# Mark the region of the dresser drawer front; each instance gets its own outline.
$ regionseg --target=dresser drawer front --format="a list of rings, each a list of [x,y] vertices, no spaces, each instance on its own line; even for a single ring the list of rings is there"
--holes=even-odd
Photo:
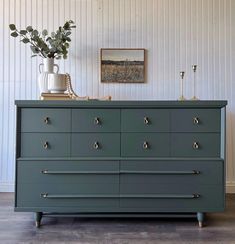
[[[121,128],[123,132],[168,132],[170,129],[170,110],[164,109],[123,109],[121,115],[121,124],[122,128]]]
[[[22,133],[21,136],[21,157],[68,157],[70,154],[70,134],[66,133]]]
[[[224,211],[224,196],[223,185],[201,185],[203,186],[197,185],[171,185],[173,184],[167,185],[164,184],[156,186],[158,190],[156,190],[154,194],[148,194],[148,192],[144,191],[143,194],[136,194],[130,193],[121,194],[120,205],[121,208],[128,209],[133,212],[142,210],[144,212],[150,212],[154,211],[159,212],[180,212],[178,211],[187,212],[205,212]],[[199,195],[197,198],[197,194]]]
[[[174,132],[220,132],[221,128],[221,117],[220,110],[218,109],[172,109],[171,116],[171,130]]]
[[[121,155],[127,157],[133,157],[137,156],[144,157],[166,157],[170,155],[170,134],[166,133],[122,133],[121,136]]]
[[[48,184],[43,183],[39,184],[18,184],[17,189],[17,207],[25,207],[23,208],[32,207],[62,207],[66,208],[70,207],[87,208],[87,209],[96,207],[97,208],[101,207],[118,206],[119,202],[118,197],[119,185],[110,184],[106,183],[82,184],[67,184],[63,183],[57,184]]]
[[[21,116],[21,132],[70,132],[71,130],[70,125],[71,127],[71,110],[69,109],[44,109],[38,108],[39,109],[24,108],[26,109],[22,109]]]
[[[98,157],[105,157],[103,156],[111,157],[111,156],[115,157],[120,156],[120,134],[118,133],[103,133],[105,134],[99,133],[73,133],[72,136],[72,144],[71,149],[72,147],[71,153],[73,157],[77,156],[86,157],[86,156],[91,157],[95,156]]]
[[[172,133],[171,138],[171,156],[176,157],[220,157],[220,134],[218,133]]]
[[[224,181],[224,175],[223,168],[224,166],[223,161],[156,161],[143,161],[120,161],[120,189],[121,193],[128,191],[128,193],[145,193],[143,192],[155,193],[158,189],[158,185],[166,184],[179,185],[189,184],[192,185],[222,185]]]
[[[73,109],[72,112],[72,131],[75,132],[119,132],[120,130],[120,110],[118,109]]]
[[[43,183],[48,184],[78,184],[78,186],[86,184],[100,184],[119,185],[119,161],[17,161],[17,179],[19,184],[39,184]]]

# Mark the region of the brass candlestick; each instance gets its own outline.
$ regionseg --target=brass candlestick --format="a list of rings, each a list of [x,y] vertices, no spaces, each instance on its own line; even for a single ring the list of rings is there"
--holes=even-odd
[[[186,72],[182,71],[180,73],[180,94],[181,94],[179,98],[179,100],[186,100],[186,99],[183,94],[183,81],[185,73]]]
[[[193,75],[193,96],[191,100],[199,100],[196,96],[196,75],[197,65],[192,65]]]

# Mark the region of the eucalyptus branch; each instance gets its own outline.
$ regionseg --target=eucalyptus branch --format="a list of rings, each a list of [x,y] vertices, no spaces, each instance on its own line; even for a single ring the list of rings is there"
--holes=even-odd
[[[71,30],[76,27],[73,22],[74,21],[70,20],[65,22],[65,24],[56,31],[51,33],[51,35],[48,35],[48,31],[44,30],[40,33],[35,29],[29,26],[24,30],[18,30],[14,24],[10,24],[9,27],[11,31],[11,36],[16,37],[21,36],[21,41],[25,44],[29,43],[31,50],[33,53],[32,57],[35,56],[40,56],[44,58],[48,57],[49,58],[55,58],[59,59],[62,58],[66,59],[68,54],[69,42],[71,42],[71,38],[69,37],[71,34]]]

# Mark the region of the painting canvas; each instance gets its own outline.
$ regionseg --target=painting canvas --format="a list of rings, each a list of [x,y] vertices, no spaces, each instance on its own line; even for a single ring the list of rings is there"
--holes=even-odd
[[[101,49],[101,82],[108,83],[112,83],[116,82],[121,83],[143,83],[145,80],[145,49]]]

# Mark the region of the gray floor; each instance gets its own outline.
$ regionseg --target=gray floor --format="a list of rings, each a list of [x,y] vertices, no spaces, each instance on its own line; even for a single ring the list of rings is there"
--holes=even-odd
[[[235,243],[235,195],[228,195],[226,211],[223,213],[208,214],[206,222],[207,226],[201,229],[198,226],[196,219],[118,219],[62,218],[43,218],[41,229],[36,229],[34,225],[34,217],[32,213],[15,213],[13,210],[13,193],[0,193],[0,244],[19,243],[100,243],[115,244],[119,243],[126,244],[131,243],[135,244],[154,243],[183,243],[187,244],[194,243],[219,243],[223,244],[230,243]]]

